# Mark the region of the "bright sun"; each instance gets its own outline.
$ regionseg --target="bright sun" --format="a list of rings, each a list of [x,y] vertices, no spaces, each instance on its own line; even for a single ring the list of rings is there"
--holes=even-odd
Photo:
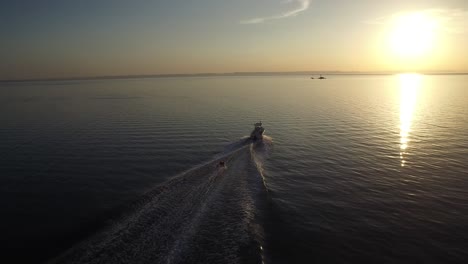
[[[434,48],[435,34],[437,24],[437,20],[424,13],[406,13],[395,18],[392,31],[390,33],[390,38],[389,42],[392,52],[396,55],[403,58],[411,58],[420,57],[426,55]]]

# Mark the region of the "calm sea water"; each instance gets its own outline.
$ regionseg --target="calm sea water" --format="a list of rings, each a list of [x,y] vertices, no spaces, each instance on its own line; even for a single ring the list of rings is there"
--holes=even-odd
[[[177,78],[8,83],[0,83],[0,224],[2,260],[35,263],[51,260],[57,263],[217,263],[346,263],[467,263],[468,252],[468,76],[395,75],[391,76],[331,76],[326,80],[312,80],[307,76]],[[261,119],[268,135],[263,144],[250,142],[244,138]],[[216,168],[218,160],[227,161],[227,168]]]

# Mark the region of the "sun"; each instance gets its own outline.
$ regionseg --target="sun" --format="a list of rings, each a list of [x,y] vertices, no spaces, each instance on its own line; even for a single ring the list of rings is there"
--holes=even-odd
[[[390,48],[393,54],[402,58],[412,58],[421,57],[429,54],[433,50],[435,42],[435,34],[437,26],[437,20],[426,13],[420,12],[416,12],[414,13],[407,13],[395,17],[392,29],[389,35],[389,42]]]

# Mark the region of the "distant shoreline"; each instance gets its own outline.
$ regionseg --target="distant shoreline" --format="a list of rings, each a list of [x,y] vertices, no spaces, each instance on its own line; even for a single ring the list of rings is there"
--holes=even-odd
[[[404,72],[351,72],[329,71],[319,72],[299,71],[294,72],[242,72],[220,73],[207,73],[185,74],[159,74],[137,75],[121,75],[99,76],[73,77],[53,78],[41,78],[19,79],[6,79],[0,80],[0,83],[23,82],[37,82],[60,81],[94,80],[126,79],[162,78],[187,77],[210,77],[237,76],[241,77],[256,76],[283,76],[306,75],[391,75],[400,74]],[[427,72],[419,74],[430,75],[468,75],[466,72]]]

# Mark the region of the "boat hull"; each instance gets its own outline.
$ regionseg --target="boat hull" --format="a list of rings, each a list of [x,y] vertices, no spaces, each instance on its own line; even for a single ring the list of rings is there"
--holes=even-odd
[[[255,127],[255,128],[251,133],[250,138],[253,140],[262,140],[263,138],[263,134],[265,130],[263,127]]]

